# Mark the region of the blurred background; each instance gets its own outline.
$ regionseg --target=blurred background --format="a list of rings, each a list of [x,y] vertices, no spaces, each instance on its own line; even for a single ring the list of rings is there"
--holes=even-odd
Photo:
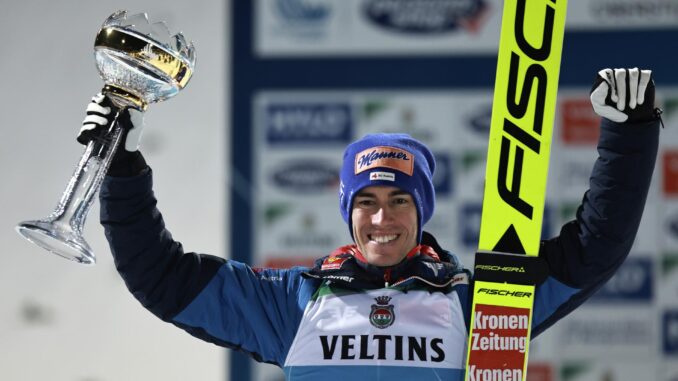
[[[172,31],[181,31],[196,45],[197,66],[189,86],[176,98],[149,106],[141,149],[154,170],[155,191],[168,227],[186,249],[244,261],[256,266],[304,265],[351,240],[339,215],[336,197],[341,153],[348,142],[372,131],[406,132],[428,144],[436,154],[438,166],[435,181],[438,197],[436,215],[426,227],[470,268],[477,242],[502,3],[498,0],[277,0],[177,2],[172,0],[24,2],[2,0],[0,72],[5,73],[0,94],[0,241],[5,247],[0,268],[0,380],[282,380],[281,372],[271,365],[258,365],[157,320],[133,299],[116,273],[98,218],[98,203],[91,210],[84,234],[97,255],[97,266],[83,267],[45,252],[20,238],[13,230],[19,221],[47,216],[55,206],[83,150],[75,140],[89,99],[103,87],[93,60],[93,38],[108,15],[119,9],[147,13],[152,21],[166,20]],[[665,112],[660,151],[642,225],[631,255],[615,277],[589,302],[531,343],[529,381],[573,381],[678,380],[678,70],[678,0],[573,0],[569,3],[544,223],[544,237],[557,235],[562,224],[572,218],[583,194],[595,157],[598,119],[589,106],[588,93],[597,70],[607,67],[638,67],[654,69],[659,103]]]

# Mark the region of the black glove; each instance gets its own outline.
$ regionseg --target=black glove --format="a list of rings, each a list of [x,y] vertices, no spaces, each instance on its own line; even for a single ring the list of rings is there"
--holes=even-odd
[[[143,111],[130,107],[122,110],[118,116],[117,123],[123,128],[122,141],[113,158],[107,174],[115,177],[133,176],[138,174],[147,167],[145,160],[138,150],[141,133],[144,127],[143,116]],[[86,110],[86,115],[77,138],[78,142],[85,145],[91,141],[99,138],[106,134],[120,109],[104,94],[99,93],[93,97]]]
[[[651,70],[641,70],[637,68],[627,69],[608,69],[599,71],[590,93],[590,98],[594,111],[599,115],[618,123],[635,123],[652,121],[658,118],[658,111],[655,111],[655,87]]]

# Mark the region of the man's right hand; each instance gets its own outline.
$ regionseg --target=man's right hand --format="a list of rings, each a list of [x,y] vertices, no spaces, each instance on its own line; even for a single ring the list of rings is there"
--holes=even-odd
[[[78,142],[85,145],[95,138],[99,137],[107,131],[119,110],[109,98],[103,94],[99,93],[93,97],[86,110],[86,115],[77,138]],[[124,149],[129,152],[134,152],[138,150],[139,143],[144,124],[143,119],[143,112],[134,108],[125,108],[119,115],[117,121],[123,129]]]

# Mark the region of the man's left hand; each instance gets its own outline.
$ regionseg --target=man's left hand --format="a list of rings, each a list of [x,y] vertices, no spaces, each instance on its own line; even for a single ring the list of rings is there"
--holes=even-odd
[[[641,70],[637,68],[627,69],[608,69],[599,71],[590,94],[591,103],[595,112],[599,115],[618,123],[631,122],[645,122],[655,119],[654,103],[655,95],[655,88],[651,70]]]

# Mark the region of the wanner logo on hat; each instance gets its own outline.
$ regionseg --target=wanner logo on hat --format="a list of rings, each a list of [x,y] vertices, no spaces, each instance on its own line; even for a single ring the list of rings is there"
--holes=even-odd
[[[371,168],[388,168],[400,171],[410,176],[413,174],[414,156],[409,152],[398,148],[383,146],[369,148],[358,153],[355,157],[355,166],[354,172],[356,175]]]

